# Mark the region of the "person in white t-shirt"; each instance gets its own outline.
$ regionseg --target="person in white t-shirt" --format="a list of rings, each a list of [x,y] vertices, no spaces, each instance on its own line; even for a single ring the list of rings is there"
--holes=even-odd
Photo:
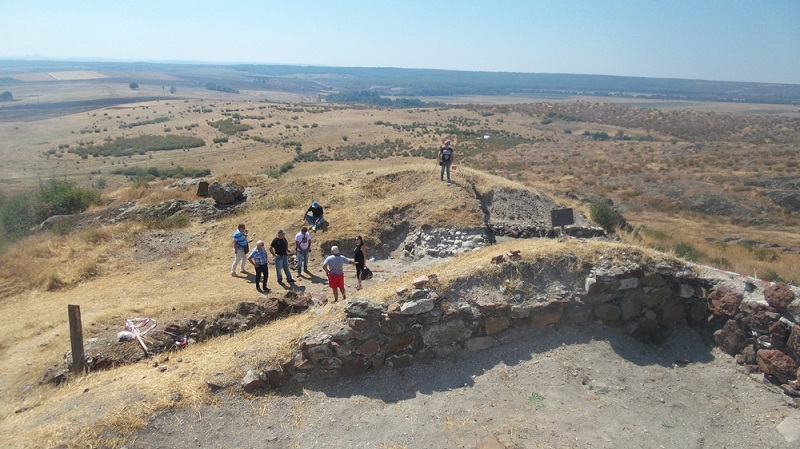
[[[304,270],[307,274],[309,272],[308,267],[308,261],[310,253],[311,235],[306,227],[302,227],[300,232],[297,233],[295,237],[296,250],[297,270],[298,277],[301,277]]]

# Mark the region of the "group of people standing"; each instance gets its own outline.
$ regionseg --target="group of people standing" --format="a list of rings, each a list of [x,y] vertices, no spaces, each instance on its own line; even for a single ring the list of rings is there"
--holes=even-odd
[[[283,229],[279,229],[267,249],[264,241],[258,240],[254,249],[249,249],[248,231],[244,223],[239,223],[232,237],[232,244],[234,252],[234,259],[231,268],[231,275],[236,277],[236,268],[240,265],[240,272],[247,274],[246,261],[254,266],[256,289],[263,294],[272,291],[267,286],[269,276],[268,263],[268,253],[273,257],[278,284],[283,285],[284,274],[288,283],[295,284],[289,265],[289,243]],[[366,265],[367,256],[362,237],[358,236],[356,240],[353,259],[342,256],[337,245],[331,248],[331,255],[324,260],[322,267],[327,276],[329,286],[333,290],[334,302],[338,301],[339,291],[345,300],[346,292],[344,282],[344,264],[355,264],[357,279],[357,291],[362,288],[361,275]],[[312,235],[304,225],[294,238],[296,259],[296,270],[298,279],[302,277],[303,272],[311,275],[308,266],[311,251]],[[325,223],[322,206],[314,201],[304,215],[304,220],[310,225],[312,230],[320,229]]]
[[[234,260],[231,269],[231,275],[236,276],[237,265],[241,264],[240,273],[247,273],[245,262],[249,261],[254,266],[256,290],[265,293],[272,291],[266,286],[269,275],[267,250],[263,241],[257,241],[255,249],[249,250],[248,232],[244,223],[240,223],[233,237]],[[334,302],[338,301],[339,293],[346,299],[346,292],[344,280],[344,265],[351,264],[356,267],[357,290],[362,289],[362,274],[366,266],[367,254],[362,237],[357,235],[352,259],[342,256],[338,246],[331,246],[331,253],[323,262],[322,267],[326,274],[329,287],[333,290]],[[283,284],[283,275],[290,284],[295,284],[289,266],[289,245],[284,229],[279,229],[268,250],[274,260],[278,284]],[[308,267],[312,238],[307,227],[303,226],[294,238],[295,246],[297,278],[301,278],[303,272],[310,274]],[[448,138],[439,150],[437,158],[440,167],[440,180],[444,181],[445,172],[449,186],[451,182],[451,165],[455,168],[454,164],[455,158],[451,142]],[[324,208],[317,201],[313,201],[303,216],[303,220],[315,231],[322,228],[327,223],[324,217]]]

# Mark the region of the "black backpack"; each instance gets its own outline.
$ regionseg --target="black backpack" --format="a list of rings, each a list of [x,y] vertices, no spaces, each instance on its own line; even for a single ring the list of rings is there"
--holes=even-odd
[[[361,272],[361,280],[367,280],[372,278],[373,277],[373,273],[372,272],[369,268],[365,267],[364,267]]]

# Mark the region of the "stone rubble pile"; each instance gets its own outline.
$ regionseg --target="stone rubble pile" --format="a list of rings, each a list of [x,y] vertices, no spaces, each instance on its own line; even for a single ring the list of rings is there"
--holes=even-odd
[[[410,234],[406,239],[402,246],[404,250],[403,254],[405,258],[417,260],[426,257],[451,257],[460,253],[477,249],[489,244],[482,230],[435,228],[428,226],[423,226],[421,230]]]

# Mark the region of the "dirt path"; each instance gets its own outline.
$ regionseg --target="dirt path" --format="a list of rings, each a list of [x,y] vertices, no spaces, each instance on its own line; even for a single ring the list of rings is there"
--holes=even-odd
[[[661,347],[645,345],[624,334],[600,325],[517,329],[510,331],[495,349],[470,353],[456,361],[439,360],[402,369],[386,368],[355,377],[316,382],[290,395],[251,398],[220,396],[217,403],[194,410],[177,410],[154,417],[149,426],[129,440],[127,448],[225,447],[230,448],[576,448],[724,448],[797,448],[800,440],[790,441],[800,429],[800,411],[787,405],[784,396],[738,370],[732,358],[708,347],[692,329],[679,330]],[[693,363],[675,364],[685,359]]]

